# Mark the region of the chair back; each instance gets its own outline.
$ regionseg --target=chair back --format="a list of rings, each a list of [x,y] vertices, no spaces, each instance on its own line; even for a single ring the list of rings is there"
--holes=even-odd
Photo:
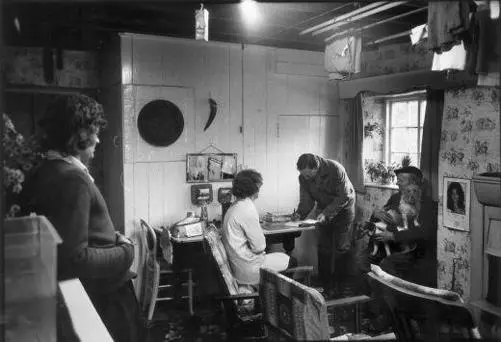
[[[267,268],[261,268],[260,273],[260,281],[259,292],[263,314],[263,319],[269,327],[289,339],[297,340],[310,341],[329,340],[329,327],[326,303],[322,295],[316,290],[300,283],[277,272]]]
[[[157,241],[155,231],[142,219],[140,219],[140,230],[139,239],[140,249],[139,253],[142,263],[138,265],[138,269],[141,268],[141,272],[137,273],[141,278],[140,293],[139,302],[144,313],[148,308],[154,289],[158,288],[160,276],[160,265],[156,258],[157,248]]]
[[[371,286],[378,297],[383,299],[386,308],[391,318],[393,328],[398,341],[414,341],[418,340],[435,341],[442,341],[458,339],[469,340],[480,339],[480,335],[471,312],[457,293],[428,287],[409,282],[384,272],[379,266],[372,265],[369,274]]]
[[[210,224],[206,229],[204,236],[205,250],[209,250],[213,260],[216,265],[219,272],[220,283],[222,284],[226,295],[234,295],[238,294],[238,284],[233,276],[224,245],[222,241],[221,233],[214,224]]]

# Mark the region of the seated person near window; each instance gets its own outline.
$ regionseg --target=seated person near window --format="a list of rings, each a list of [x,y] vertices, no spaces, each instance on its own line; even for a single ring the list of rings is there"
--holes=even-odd
[[[433,219],[436,213],[432,209],[432,200],[423,193],[419,202],[417,220],[408,223],[408,230],[386,230],[375,235],[375,240],[382,243],[394,243],[417,246],[409,251],[395,251],[389,256],[378,254],[373,257],[368,249],[361,257],[360,264],[361,272],[366,273],[370,271],[370,264],[379,264],[382,269],[391,274],[410,281],[429,286],[435,286],[435,269],[426,270],[426,272],[422,272],[426,266],[433,264],[428,262],[434,258],[436,247],[435,233],[436,229]],[[369,221],[374,222],[381,221],[392,224],[395,220],[387,213],[391,210],[398,211],[404,190],[412,184],[416,184],[422,187],[423,183],[422,173],[418,168],[411,166],[406,166],[395,170],[399,192],[392,195],[382,210],[375,211]]]
[[[224,217],[222,229],[222,240],[226,250],[233,275],[239,284],[245,286],[257,286],[259,283],[259,271],[262,266],[267,267],[279,272],[289,268],[290,257],[284,253],[265,253],[266,243],[265,237],[259,221],[259,216],[256,208],[254,202],[258,197],[259,191],[263,183],[262,177],[260,173],[251,169],[247,169],[239,172],[235,177],[233,181],[232,193],[236,197],[236,201],[231,205]]]

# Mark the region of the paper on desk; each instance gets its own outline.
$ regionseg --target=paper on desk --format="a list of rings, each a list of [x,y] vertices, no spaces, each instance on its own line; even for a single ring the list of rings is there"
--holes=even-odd
[[[290,227],[310,226],[314,225],[319,222],[318,221],[313,219],[306,219],[306,220],[286,222],[284,225]]]

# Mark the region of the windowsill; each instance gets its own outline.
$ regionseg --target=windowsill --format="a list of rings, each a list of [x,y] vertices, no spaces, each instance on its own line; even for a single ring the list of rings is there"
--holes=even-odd
[[[398,190],[398,186],[396,185],[379,184],[377,183],[365,183],[364,186],[370,188],[391,189],[389,190]]]

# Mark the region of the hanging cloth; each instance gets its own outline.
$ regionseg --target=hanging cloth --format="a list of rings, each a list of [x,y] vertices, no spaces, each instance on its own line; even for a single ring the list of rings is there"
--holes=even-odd
[[[470,5],[469,1],[430,1],[428,4],[428,20],[427,24],[428,30],[428,41],[429,49],[439,53],[450,50],[454,46],[458,44],[462,40],[463,36],[469,30],[469,21]]]

